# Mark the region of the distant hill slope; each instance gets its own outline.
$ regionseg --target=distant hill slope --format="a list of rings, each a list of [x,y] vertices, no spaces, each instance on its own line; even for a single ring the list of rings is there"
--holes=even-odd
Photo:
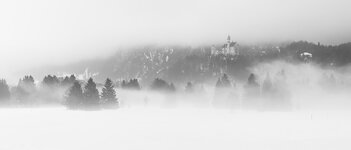
[[[211,54],[211,47],[207,46],[196,48],[175,46],[171,47],[163,47],[151,46],[117,52],[112,56],[106,59],[90,60],[59,67],[49,67],[45,69],[51,72],[81,73],[88,68],[90,72],[95,72],[99,74],[95,77],[98,81],[102,81],[109,77],[115,80],[121,79],[138,78],[144,85],[148,85],[151,81],[157,77],[170,81],[178,83],[184,83],[188,81],[198,82],[209,81],[215,81],[217,77],[224,73],[229,74],[233,79],[240,80],[245,80],[250,73],[247,69],[251,66],[259,63],[281,59],[297,62],[302,62],[300,56],[301,52],[307,52],[313,55],[312,61],[323,66],[343,66],[351,62],[351,43],[348,43],[335,46],[327,46],[301,41],[283,45],[239,46],[240,56],[220,55],[215,55]],[[217,50],[222,47],[216,46]]]

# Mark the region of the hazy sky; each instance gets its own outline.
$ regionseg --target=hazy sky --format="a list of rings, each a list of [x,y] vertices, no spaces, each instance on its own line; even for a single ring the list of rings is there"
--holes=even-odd
[[[336,44],[351,41],[351,0],[345,0],[215,0],[211,1],[205,0],[104,0],[0,0],[0,7],[0,67],[1,71],[0,78],[9,76],[13,73],[21,69],[53,64],[62,64],[84,59],[106,56],[121,46],[150,43],[176,43],[196,45],[203,43],[215,43],[224,41],[229,33],[235,41],[242,42],[280,41],[293,40],[300,40],[319,41],[323,43]]]

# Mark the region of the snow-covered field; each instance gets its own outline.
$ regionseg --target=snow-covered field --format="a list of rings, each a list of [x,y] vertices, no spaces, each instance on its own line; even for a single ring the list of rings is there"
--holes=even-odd
[[[22,109],[0,109],[0,150],[104,150],[149,150],[211,150],[215,149],[222,150],[246,149],[251,150],[280,150],[284,149],[299,150],[320,150],[329,149],[338,150],[343,149],[347,150],[351,148],[351,111],[312,111],[276,112],[251,112],[209,109],[166,109],[144,108],[123,108],[118,110],[98,111],[70,111],[63,108],[46,108]]]

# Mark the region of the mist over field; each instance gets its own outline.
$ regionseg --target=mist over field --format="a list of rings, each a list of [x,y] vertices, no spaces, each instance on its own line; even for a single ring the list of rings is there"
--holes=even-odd
[[[149,76],[145,75],[138,78],[115,78],[111,81],[102,82],[94,81],[105,72],[92,72],[86,69],[84,73],[63,76],[48,75],[41,81],[30,76],[23,77],[16,86],[10,86],[10,98],[6,100],[2,99],[2,106],[0,110],[0,117],[2,121],[0,128],[2,143],[0,149],[31,149],[35,150],[58,149],[105,149],[210,149],[247,149],[251,150],[262,149],[276,150],[285,149],[349,149],[348,142],[351,137],[350,102],[351,79],[349,65],[332,66],[319,63],[318,59],[302,58],[298,55],[297,59],[293,59],[283,56],[278,59],[265,58],[261,61],[256,61],[248,65],[240,66],[233,72],[221,73],[229,67],[227,65],[214,67],[209,75],[197,76],[197,72],[182,67],[184,74],[174,79],[160,73],[148,82]],[[112,98],[109,90],[114,89],[116,99]],[[246,62],[238,57],[235,61]],[[189,70],[193,76],[185,75]],[[168,55],[168,60],[172,60],[172,55]],[[152,73],[153,69],[142,73]],[[160,66],[160,57],[156,66]],[[199,72],[205,75],[207,71]],[[82,95],[79,97],[79,88]],[[214,64],[222,62],[213,61]],[[342,62],[332,61],[336,64]],[[195,67],[203,65],[190,65]]]
[[[0,8],[0,150],[181,150],[305,150],[349,150],[351,135],[351,0],[345,0],[185,0],[1,0]]]

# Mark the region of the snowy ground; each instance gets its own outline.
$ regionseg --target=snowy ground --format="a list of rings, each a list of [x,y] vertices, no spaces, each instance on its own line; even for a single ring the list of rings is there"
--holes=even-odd
[[[284,150],[289,149],[296,150],[351,149],[351,112],[346,111],[304,112],[299,111],[295,112],[237,112],[225,110],[201,109],[153,109],[129,108],[107,111],[70,111],[63,108],[38,108],[34,109],[0,109],[0,150],[7,150],[96,150],[113,150],[117,149],[124,150],[193,150],[197,149],[206,150],[211,150],[215,149],[222,150],[244,149],[253,150]]]

